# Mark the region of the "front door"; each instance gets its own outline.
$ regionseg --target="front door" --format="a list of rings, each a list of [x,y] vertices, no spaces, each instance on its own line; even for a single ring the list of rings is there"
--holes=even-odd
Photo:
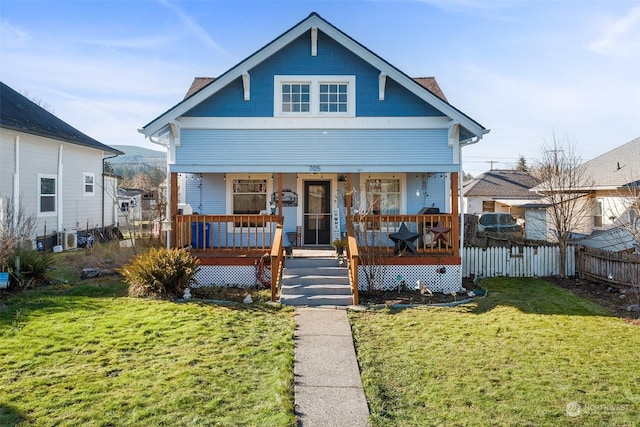
[[[330,244],[331,230],[330,191],[330,181],[306,181],[304,184],[304,245],[326,245]]]

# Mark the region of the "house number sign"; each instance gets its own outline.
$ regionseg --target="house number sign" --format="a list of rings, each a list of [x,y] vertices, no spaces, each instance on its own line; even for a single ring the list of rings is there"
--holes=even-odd
[[[313,173],[316,173],[321,171],[321,169],[320,165],[310,165],[309,167],[309,171]]]

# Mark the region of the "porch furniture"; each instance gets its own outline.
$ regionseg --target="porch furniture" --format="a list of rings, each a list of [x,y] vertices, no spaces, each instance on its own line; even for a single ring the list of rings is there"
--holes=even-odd
[[[415,255],[417,255],[417,252],[414,243],[421,235],[421,233],[410,232],[405,223],[403,221],[398,232],[389,234],[389,238],[394,242],[394,256],[401,255],[406,248]]]

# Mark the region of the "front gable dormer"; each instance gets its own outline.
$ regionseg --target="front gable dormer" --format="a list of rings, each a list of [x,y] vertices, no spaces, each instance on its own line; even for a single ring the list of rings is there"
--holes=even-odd
[[[252,55],[141,129],[146,136],[156,137],[167,133],[164,129],[181,118],[220,118],[227,117],[250,118],[306,118],[427,117],[442,117],[459,127],[455,134],[459,142],[482,137],[488,130],[458,110],[423,84],[415,81],[323,19],[313,12],[310,16]]]

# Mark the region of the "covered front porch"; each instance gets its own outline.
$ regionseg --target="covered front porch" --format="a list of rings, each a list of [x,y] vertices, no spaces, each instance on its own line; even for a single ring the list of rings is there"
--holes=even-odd
[[[418,174],[404,174],[396,187],[389,185],[392,194],[366,192],[368,188],[380,189],[380,182],[395,184],[390,177],[375,178],[376,174],[296,174],[288,179],[281,173],[274,173],[264,181],[268,188],[256,197],[263,197],[265,209],[253,214],[208,214],[203,212],[205,203],[196,200],[197,211],[185,213],[179,206],[179,175],[171,172],[169,209],[171,221],[168,244],[173,247],[186,248],[200,258],[202,267],[197,280],[201,286],[267,286],[271,288],[273,301],[277,298],[287,247],[326,247],[337,239],[344,241],[346,246],[345,265],[349,270],[354,303],[358,301],[358,290],[370,289],[374,286],[383,289],[393,287],[400,275],[410,284],[414,277],[435,287],[444,282],[443,291],[457,291],[461,282],[459,249],[460,231],[458,206],[459,192],[458,172],[436,174],[437,184],[446,187],[447,200],[433,198],[432,207],[418,209],[427,197],[418,202],[406,200],[409,193],[427,192],[430,188]],[[386,265],[387,277],[375,279],[379,283],[372,283],[367,270],[372,263]],[[226,174],[219,181],[236,186],[241,179]],[[201,199],[203,182],[215,182],[199,175]],[[384,213],[383,212],[416,210],[414,214]],[[180,191],[197,180],[187,180]],[[233,203],[233,195],[222,196]]]

